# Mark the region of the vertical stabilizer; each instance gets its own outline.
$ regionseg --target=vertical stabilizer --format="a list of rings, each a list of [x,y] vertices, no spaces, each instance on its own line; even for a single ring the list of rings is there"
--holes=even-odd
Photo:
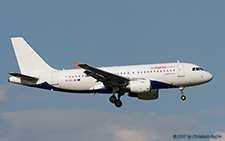
[[[49,71],[54,70],[54,69],[49,66],[32,48],[31,47],[22,37],[13,37],[15,38],[11,38],[11,40],[14,50],[17,60],[21,73],[22,74],[31,74],[41,72]]]

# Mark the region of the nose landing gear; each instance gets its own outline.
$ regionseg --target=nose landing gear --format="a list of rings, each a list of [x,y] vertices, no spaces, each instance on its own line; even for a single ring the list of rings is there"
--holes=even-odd
[[[182,96],[181,95],[181,100],[185,101],[186,100],[186,96],[184,94],[183,96],[184,90],[185,87],[180,87],[180,92]]]

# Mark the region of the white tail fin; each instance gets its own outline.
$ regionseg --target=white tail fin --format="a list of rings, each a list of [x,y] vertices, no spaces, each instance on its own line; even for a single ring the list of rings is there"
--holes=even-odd
[[[49,66],[32,48],[31,47],[22,37],[14,37],[16,38],[11,38],[12,43],[19,66],[22,75],[23,74],[31,74],[39,72],[41,72],[55,70]]]

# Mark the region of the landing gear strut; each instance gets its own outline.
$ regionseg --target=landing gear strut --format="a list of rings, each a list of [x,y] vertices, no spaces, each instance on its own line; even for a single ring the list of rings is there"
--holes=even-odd
[[[125,94],[123,93],[118,93],[118,97],[117,99],[114,93],[109,99],[110,102],[114,104],[115,104],[116,107],[120,108],[122,105],[122,103],[120,99],[121,96]]]
[[[182,96],[181,95],[181,100],[185,101],[186,100],[186,96],[182,94],[184,93],[184,87],[180,87],[180,92]]]

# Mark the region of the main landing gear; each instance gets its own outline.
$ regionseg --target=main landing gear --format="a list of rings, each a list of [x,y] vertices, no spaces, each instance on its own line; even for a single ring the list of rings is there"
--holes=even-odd
[[[110,102],[114,104],[115,104],[116,107],[120,108],[122,105],[122,103],[120,99],[121,96],[125,94],[123,93],[118,93],[118,97],[117,99],[114,93],[109,99]]]
[[[180,92],[182,96],[181,95],[181,100],[185,101],[186,100],[186,96],[184,94],[183,96],[184,90],[185,87],[180,87]]]

